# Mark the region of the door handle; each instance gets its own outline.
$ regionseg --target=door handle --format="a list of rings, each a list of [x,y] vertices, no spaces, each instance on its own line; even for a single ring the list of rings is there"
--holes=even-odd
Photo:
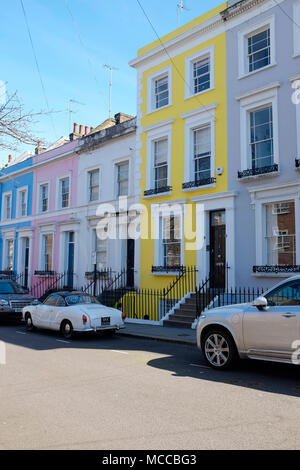
[[[286,318],[289,318],[296,317],[296,314],[288,313],[281,315]]]

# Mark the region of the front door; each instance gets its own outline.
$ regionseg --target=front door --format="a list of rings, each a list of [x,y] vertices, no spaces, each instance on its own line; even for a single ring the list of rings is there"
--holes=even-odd
[[[226,234],[225,211],[224,210],[220,211],[215,211],[210,213],[210,280],[210,287],[217,288],[225,288],[226,280]]]
[[[134,287],[134,260],[135,244],[135,240],[133,239],[128,239],[127,242],[127,287]]]
[[[69,232],[67,235],[67,286],[71,288],[73,288],[74,267],[74,254],[75,236],[74,232]]]

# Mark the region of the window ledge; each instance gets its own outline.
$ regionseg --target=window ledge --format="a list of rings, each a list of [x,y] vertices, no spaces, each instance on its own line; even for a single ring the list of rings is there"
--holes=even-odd
[[[277,66],[277,62],[275,62],[266,66],[251,72],[245,73],[243,74],[238,76],[238,80],[242,80],[243,79],[251,76],[263,71],[267,70],[276,66]]]
[[[165,272],[154,272],[149,273],[150,276],[167,277],[176,277],[180,275],[182,273],[179,271],[167,271]]]
[[[283,273],[285,272],[276,273],[272,272],[274,273],[251,273],[251,276],[257,278],[289,278],[294,273]],[[295,272],[294,275],[296,275]]]
[[[214,86],[207,89],[202,91],[195,94],[190,94],[185,96],[184,100],[186,101],[190,99],[195,98],[205,93],[215,90]]]
[[[207,184],[209,185],[205,185],[196,187],[197,186],[190,188],[182,189],[182,192],[185,193],[192,192],[201,191],[205,189],[216,188],[216,184]]]
[[[262,172],[257,174],[251,174],[251,169],[239,171],[237,180],[241,182],[249,180],[254,179],[265,177],[275,177],[280,175],[279,166],[278,164],[275,164],[269,167],[264,167],[266,168],[263,172],[263,168],[262,167]],[[272,171],[268,171],[268,168],[272,169],[270,170]],[[249,174],[246,173],[250,172],[249,173]]]

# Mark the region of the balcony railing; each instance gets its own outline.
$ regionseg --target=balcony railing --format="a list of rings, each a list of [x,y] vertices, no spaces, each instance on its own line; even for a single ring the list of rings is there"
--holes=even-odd
[[[187,189],[199,187],[216,183],[216,178],[213,177],[209,178],[201,179],[189,182],[183,183],[182,188],[183,189]]]
[[[296,168],[300,168],[300,159],[296,159],[295,162],[295,164]]]
[[[152,266],[152,273],[166,273],[170,272],[172,273],[185,272],[185,266],[179,265],[175,265],[173,266]]]
[[[155,188],[144,191],[144,196],[148,196],[157,195],[163,193],[171,192],[172,188],[171,186],[163,186],[165,187]]]
[[[258,168],[243,170],[245,171],[239,171],[238,174],[238,178],[241,179],[253,176],[255,176],[273,173],[277,173],[279,168],[277,163],[272,165]]]
[[[300,271],[300,265],[265,265],[261,266],[253,266],[253,272],[256,273],[273,273],[277,274],[282,273],[299,273]]]

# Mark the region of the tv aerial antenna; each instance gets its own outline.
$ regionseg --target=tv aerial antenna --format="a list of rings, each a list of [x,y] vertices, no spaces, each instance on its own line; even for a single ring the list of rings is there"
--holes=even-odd
[[[103,68],[104,68],[108,69],[110,73],[109,80],[109,118],[111,118],[111,108],[112,90],[112,75],[113,71],[115,71],[119,70],[118,68],[114,67],[111,65],[107,64],[103,64]]]
[[[181,18],[183,11],[183,10],[188,11],[190,11],[190,9],[185,6],[184,1],[185,0],[181,0],[177,5],[178,15],[178,26],[182,25],[181,24]]]
[[[86,104],[73,99],[70,99],[69,102],[69,131],[71,134],[72,130],[72,116],[75,111],[73,109],[73,104],[85,105]]]

